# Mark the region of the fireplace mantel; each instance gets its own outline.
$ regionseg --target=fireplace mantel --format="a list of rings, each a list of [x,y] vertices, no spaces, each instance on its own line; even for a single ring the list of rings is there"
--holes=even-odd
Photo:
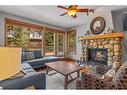
[[[89,40],[94,39],[107,38],[124,38],[124,33],[120,32],[118,33],[106,34],[99,35],[95,36],[84,36],[79,38],[79,40]]]
[[[108,55],[107,62],[108,66],[112,66],[113,68],[118,69],[122,63],[122,52],[121,54],[122,48],[122,40],[124,37],[125,36],[124,33],[120,32],[116,33],[108,34],[97,35],[95,36],[86,36],[78,38],[81,40],[82,51],[82,55],[81,57],[83,61],[89,61],[89,53],[88,49],[94,48],[95,49],[107,49],[108,52],[107,57]]]

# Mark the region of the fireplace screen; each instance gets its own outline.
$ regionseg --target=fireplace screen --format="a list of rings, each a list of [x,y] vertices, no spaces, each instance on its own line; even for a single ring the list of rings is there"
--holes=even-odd
[[[92,49],[94,48],[89,48],[88,50],[89,52],[89,56],[88,54],[89,61],[95,62],[98,63],[102,63],[106,65],[107,65],[107,60],[108,54],[107,49],[100,49],[96,48]]]

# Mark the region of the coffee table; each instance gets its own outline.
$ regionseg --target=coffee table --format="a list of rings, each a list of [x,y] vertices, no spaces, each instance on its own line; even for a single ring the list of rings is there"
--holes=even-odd
[[[68,89],[67,88],[68,83],[69,83],[74,80],[80,76],[80,70],[83,68],[79,66],[74,64],[70,64],[66,62],[60,61],[55,61],[57,62],[46,63],[47,69],[46,70],[46,74],[48,74],[49,69],[52,69],[61,74],[65,76],[64,83],[64,89]],[[77,77],[73,78],[72,78],[71,74],[77,72]],[[68,80],[68,76],[70,76],[71,80]]]

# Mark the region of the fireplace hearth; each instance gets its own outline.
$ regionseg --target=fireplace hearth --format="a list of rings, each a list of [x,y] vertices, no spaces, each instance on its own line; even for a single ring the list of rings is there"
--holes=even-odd
[[[108,53],[107,49],[103,48],[89,48],[88,51],[88,60],[89,62],[93,62],[95,64],[100,64],[107,65],[108,59]]]
[[[101,64],[100,63],[110,66],[115,69],[117,69],[121,66],[122,62],[122,57],[121,52],[122,54],[121,50],[122,52],[121,48],[122,48],[121,42],[124,37],[124,33],[121,32],[119,33],[106,34],[102,35],[104,34],[93,36],[88,36],[80,37],[82,48],[82,54],[81,59],[86,62],[94,64],[92,63],[97,63]]]

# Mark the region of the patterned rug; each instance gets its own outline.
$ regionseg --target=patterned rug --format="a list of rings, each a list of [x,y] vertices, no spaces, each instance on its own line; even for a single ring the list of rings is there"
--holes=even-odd
[[[64,89],[64,79],[65,77],[63,75],[52,70],[48,72],[50,74],[46,75],[46,89],[50,89],[50,90],[55,89],[58,90],[56,89],[61,89],[59,90]],[[68,89],[76,89],[76,80],[72,81],[68,84]],[[70,75],[74,78],[77,76],[77,73],[75,73]],[[70,76],[69,79],[71,79]]]

